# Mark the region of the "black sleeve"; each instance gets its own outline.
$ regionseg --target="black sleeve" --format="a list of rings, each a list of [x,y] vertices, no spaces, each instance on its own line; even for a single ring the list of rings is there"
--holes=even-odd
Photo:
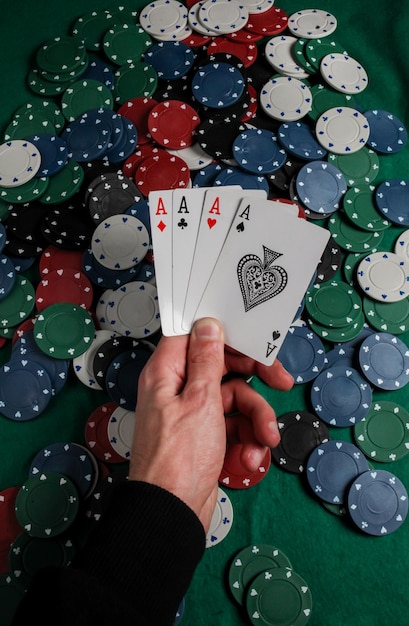
[[[136,626],[172,626],[178,607],[186,592],[195,569],[204,552],[205,546],[205,534],[202,524],[191,509],[171,493],[148,483],[133,481],[124,481],[116,489],[107,511],[88,540],[85,547],[70,567],[46,568],[35,576],[16,613],[13,626],[24,626],[37,620],[43,626],[73,626],[119,626],[130,623]]]

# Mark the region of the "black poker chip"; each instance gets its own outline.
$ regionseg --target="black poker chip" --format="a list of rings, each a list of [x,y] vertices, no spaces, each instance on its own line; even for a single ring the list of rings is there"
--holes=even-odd
[[[87,248],[91,239],[94,227],[85,208],[68,204],[67,205],[55,207],[50,211],[43,221],[43,226],[42,231],[43,235],[49,243],[58,247],[75,250],[83,250]]]
[[[41,225],[42,221],[50,211],[50,207],[36,202],[31,202],[23,204],[11,206],[7,215],[6,226],[7,232],[12,234],[17,240],[28,242],[40,247],[44,247],[45,241],[41,232]]]
[[[331,279],[339,269],[342,257],[341,248],[336,244],[335,240],[331,236],[328,241],[317,268],[316,282],[322,282]]]
[[[48,243],[41,244],[31,242],[27,240],[23,240],[17,237],[11,232],[7,232],[6,244],[5,244],[3,252],[7,256],[27,259],[30,258],[36,258],[41,255]]]
[[[240,133],[246,130],[246,125],[237,120],[232,120],[227,126],[223,117],[219,120],[206,120],[199,125],[197,129],[197,139],[202,150],[211,156],[216,159],[233,159],[233,142]]]
[[[84,186],[87,187],[99,176],[105,174],[111,173],[112,174],[122,174],[122,167],[105,159],[96,160],[87,162],[79,162],[84,172]]]
[[[90,216],[94,223],[94,227],[109,217],[126,212],[132,205],[144,199],[143,195],[134,182],[126,176],[122,174],[109,173],[103,174],[94,179],[88,188],[85,197],[85,201],[87,205]]]
[[[304,470],[306,462],[312,450],[322,443],[330,439],[329,431],[325,423],[320,420],[317,416],[306,411],[294,411],[283,414],[277,420],[281,438],[280,442],[277,447],[272,449],[272,461],[281,468],[291,473],[301,474]]]
[[[95,379],[101,387],[105,389],[106,385],[106,378],[108,369],[111,363],[123,353],[129,350],[138,349],[139,346],[146,347],[146,342],[141,341],[129,336],[120,335],[111,338],[101,345],[94,357],[92,365]]]

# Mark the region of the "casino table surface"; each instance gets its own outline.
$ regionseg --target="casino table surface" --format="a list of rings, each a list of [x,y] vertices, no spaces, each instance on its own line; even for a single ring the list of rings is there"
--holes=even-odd
[[[409,519],[395,532],[383,537],[374,537],[364,534],[340,517],[328,512],[314,496],[303,479],[273,465],[262,482],[247,490],[227,490],[234,509],[233,527],[225,540],[207,550],[198,567],[186,596],[186,607],[182,623],[191,626],[236,626],[249,622],[231,596],[226,582],[228,569],[234,555],[248,544],[268,543],[280,548],[289,558],[294,568],[309,584],[313,599],[313,610],[309,622],[310,626],[407,626],[409,622]],[[396,0],[385,2],[327,0],[316,4],[306,0],[282,0],[274,3],[290,14],[299,9],[322,8],[332,12],[338,19],[337,40],[343,43],[351,56],[360,60],[368,72],[369,86],[359,97],[363,110],[380,108],[393,112],[409,128],[409,112],[407,88],[409,84],[409,59],[408,50],[409,12],[406,3]],[[30,61],[39,45],[53,36],[66,33],[78,17],[91,10],[109,8],[115,4],[101,0],[91,2],[53,0],[9,2],[1,2],[0,36],[0,128],[5,128],[15,110],[32,96],[26,85],[26,76]],[[28,422],[17,423],[0,416],[0,489],[22,484],[26,480],[31,458],[44,446],[53,442],[67,440],[83,443],[85,423],[92,409],[106,400],[104,393],[88,389],[72,373],[64,389],[41,416]],[[291,392],[277,392],[256,378],[252,383],[273,406],[277,414],[309,408],[309,384],[297,385]],[[401,152],[381,158],[380,182],[389,178],[409,179],[409,144]],[[372,463],[376,467],[394,472],[409,489],[409,456],[393,463]],[[391,400],[409,408],[409,385],[396,391],[374,391],[374,399]],[[353,441],[351,429],[330,427],[331,438]],[[401,229],[394,226],[387,231],[383,247],[390,250]],[[144,1],[122,0],[123,6],[137,8],[144,6]],[[7,361],[10,345],[0,350],[0,361]],[[399,336],[409,346],[409,332]]]

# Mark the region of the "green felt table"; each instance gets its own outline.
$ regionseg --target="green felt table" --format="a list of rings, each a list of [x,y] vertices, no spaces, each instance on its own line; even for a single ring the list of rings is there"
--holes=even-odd
[[[189,626],[236,626],[249,622],[231,597],[225,580],[230,562],[237,551],[251,543],[268,543],[279,547],[289,558],[294,568],[309,584],[313,598],[313,611],[309,623],[313,626],[407,626],[409,622],[408,580],[409,564],[409,520],[396,532],[381,538],[368,536],[355,529],[343,519],[328,512],[312,494],[303,479],[273,466],[260,484],[247,490],[228,490],[234,509],[234,522],[230,533],[223,542],[207,550],[196,572],[187,595],[183,623]],[[405,4],[397,0],[371,2],[328,0],[315,6],[332,12],[338,18],[338,29],[334,37],[343,44],[350,54],[361,61],[369,74],[369,86],[358,98],[362,109],[377,108],[391,111],[409,127],[408,95],[409,67],[407,35],[409,28],[409,12]],[[53,36],[69,33],[74,21],[86,12],[114,6],[102,0],[92,2],[52,0],[11,2],[2,0],[0,19],[0,129],[4,129],[19,106],[33,97],[27,86],[26,75],[38,46]],[[25,482],[31,459],[40,448],[52,442],[67,440],[84,443],[84,425],[92,409],[107,400],[103,392],[97,392],[82,385],[71,371],[67,385],[41,416],[29,422],[16,423],[0,416],[0,489]],[[310,384],[298,385],[289,393],[273,391],[256,379],[252,383],[268,400],[279,415],[291,410],[309,409]],[[389,178],[409,178],[409,145],[399,153],[382,157],[378,183]],[[373,465],[394,472],[409,488],[409,457],[393,463]],[[374,391],[374,398],[390,400],[409,407],[409,386],[393,392]],[[299,9],[312,8],[309,0],[282,0],[275,3],[290,14]],[[390,251],[398,234],[404,229],[393,226],[386,233],[382,248]],[[346,428],[330,428],[331,437],[353,441],[351,429]],[[129,8],[141,8],[146,2],[123,0],[122,4]],[[1,362],[8,360],[10,345],[0,351]],[[409,332],[399,336],[408,344]]]

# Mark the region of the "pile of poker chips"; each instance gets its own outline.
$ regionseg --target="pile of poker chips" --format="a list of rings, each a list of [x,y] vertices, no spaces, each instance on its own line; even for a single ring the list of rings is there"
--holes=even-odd
[[[70,264],[79,250],[84,256],[77,269],[86,273],[95,288],[113,289],[128,283],[140,269],[145,282],[154,279],[152,262],[117,271],[98,262],[91,247],[94,226],[115,214],[114,203],[108,200],[108,213],[91,212],[85,201],[88,189],[103,191],[104,184],[130,177],[137,189],[132,206],[123,207],[120,213],[134,215],[149,229],[142,219],[148,192],[157,182],[171,186],[239,184],[250,189],[261,186],[272,196],[287,196],[298,202],[308,219],[326,219],[333,239],[324,271],[316,275],[320,282],[330,279],[340,266],[339,252],[349,253],[343,268],[346,282],[361,290],[365,321],[379,331],[398,333],[406,330],[405,294],[395,302],[386,288],[394,263],[372,258],[373,253],[381,252],[382,232],[392,224],[408,226],[403,209],[407,200],[406,181],[392,180],[376,185],[380,167],[378,156],[397,152],[406,144],[406,129],[390,111],[360,111],[359,94],[367,85],[365,69],[331,38],[337,27],[336,18],[320,10],[300,11],[290,16],[270,2],[259,2],[254,14],[240,8],[238,25],[228,18],[235,2],[218,2],[219,24],[214,22],[215,3],[198,2],[188,10],[178,2],[167,3],[178,19],[178,29],[155,28],[150,20],[163,11],[163,2],[152,2],[147,15],[122,10],[94,12],[79,18],[71,34],[46,43],[37,51],[36,64],[29,72],[29,87],[44,100],[26,103],[17,110],[3,137],[19,158],[0,155],[0,163],[17,161],[31,153],[29,167],[12,171],[21,177],[17,186],[1,186],[2,213],[7,229],[7,256],[22,267],[41,259],[48,243],[59,251],[70,250]],[[203,100],[214,94],[206,92],[206,81],[215,82],[218,63],[231,65],[238,100],[211,107]],[[172,104],[183,101],[190,116],[182,142],[191,145],[166,148],[176,138],[153,127],[151,111],[171,112],[181,124],[181,106]],[[125,147],[113,142],[114,135],[94,138],[90,128],[78,136],[80,143],[74,160],[70,127],[85,121],[90,118],[123,125]],[[259,175],[244,167],[244,150],[259,152],[267,130],[276,135],[274,169]],[[271,461],[267,457],[254,478],[246,475],[240,466],[222,477],[221,485],[245,489],[266,476]],[[375,299],[377,284],[360,282],[356,264],[371,253],[367,263],[381,267],[381,299]],[[288,87],[288,103],[301,96],[302,107],[279,109],[273,96]],[[124,64],[120,56],[129,28],[138,57]],[[335,71],[339,67],[342,74],[355,71],[358,77],[351,90],[340,82]],[[37,218],[29,238],[20,229],[29,212]],[[358,141],[345,143],[345,126],[358,130]],[[3,331],[8,338],[20,329],[8,319]],[[353,341],[362,331],[361,323],[341,339]],[[335,326],[325,326],[320,338],[330,341]],[[16,229],[10,219],[12,211],[24,216]],[[19,311],[20,320],[31,324],[31,311]],[[89,346],[82,343],[72,357],[81,358]],[[201,99],[195,99],[189,87],[193,78]],[[404,253],[406,242],[400,237],[395,254]],[[128,113],[134,126],[129,125],[130,141],[125,141]],[[104,194],[97,198],[98,210],[106,207]],[[41,241],[30,241],[33,231],[41,232]],[[36,179],[30,178],[42,155]],[[240,450],[231,450],[225,459],[233,458]],[[70,59],[59,52],[68,46]],[[249,132],[248,123],[263,132]],[[326,185],[313,185],[317,176]],[[92,327],[87,344],[96,336]],[[162,61],[173,57],[171,66]],[[125,42],[125,60],[130,51]],[[44,352],[56,347],[49,343]]]

